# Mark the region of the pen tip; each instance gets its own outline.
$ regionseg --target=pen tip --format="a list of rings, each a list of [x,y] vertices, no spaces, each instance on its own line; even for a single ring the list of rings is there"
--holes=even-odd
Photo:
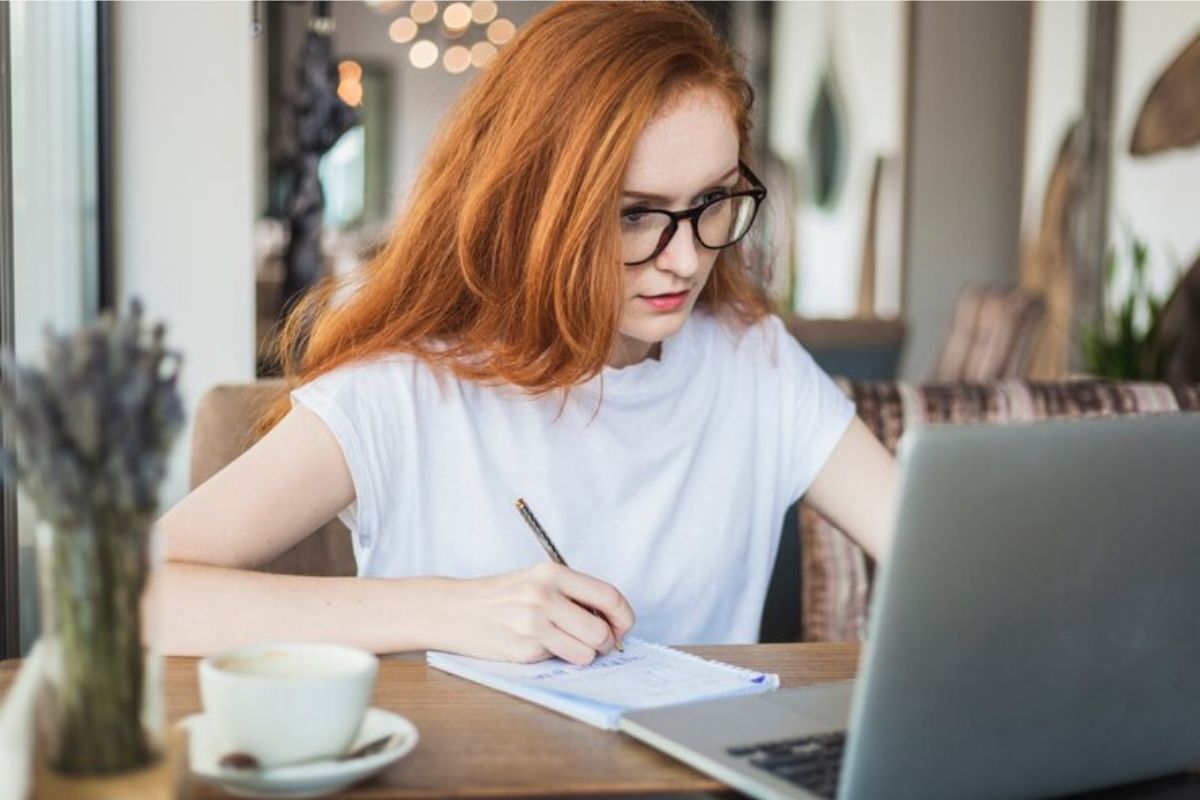
[[[518,498],[515,502],[514,504],[518,509],[523,507],[525,504],[523,498]]]

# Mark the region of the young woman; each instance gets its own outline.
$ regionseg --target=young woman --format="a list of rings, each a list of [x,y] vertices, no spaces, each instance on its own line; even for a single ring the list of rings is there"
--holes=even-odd
[[[732,53],[700,15],[682,3],[563,3],[535,18],[480,76],[448,117],[389,242],[350,285],[327,285],[296,310],[281,342],[292,390],[265,419],[260,441],[162,517],[169,561],[162,579],[166,651],[193,655],[266,638],[338,640],[381,652],[432,648],[523,662],[553,655],[585,664],[627,633],[667,643],[754,642],[785,511],[803,493],[877,557],[884,555],[895,481],[895,464],[854,415],[852,405],[769,312],[761,281],[743,247],[765,193],[749,164],[750,93]],[[358,578],[270,576],[247,570],[287,549],[338,513],[352,531]],[[526,498],[572,568],[551,565],[512,504]]]

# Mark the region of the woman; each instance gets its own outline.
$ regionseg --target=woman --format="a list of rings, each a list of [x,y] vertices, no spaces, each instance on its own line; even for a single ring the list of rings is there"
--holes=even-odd
[[[877,557],[884,554],[896,473],[891,458],[854,416],[852,406],[770,314],[765,296],[742,248],[765,192],[747,164],[750,93],[730,51],[700,15],[684,4],[563,3],[541,14],[488,66],[451,113],[387,245],[349,286],[328,285],[295,311],[280,343],[293,391],[266,417],[258,443],[163,516],[169,563],[164,572],[167,652],[198,654],[261,639],[334,639],[381,652],[431,648],[523,662],[553,656],[585,664],[627,633],[669,643],[754,641],[784,513],[802,492]],[[359,578],[318,578],[257,574],[245,570],[282,552],[339,512],[352,532]],[[574,570],[550,564],[512,505],[525,497]]]

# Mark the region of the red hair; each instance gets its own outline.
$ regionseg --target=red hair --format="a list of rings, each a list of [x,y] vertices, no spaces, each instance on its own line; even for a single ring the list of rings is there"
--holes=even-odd
[[[339,301],[347,281],[328,280],[305,296],[289,314],[275,347],[289,385],[299,385],[344,364],[385,353],[407,352],[468,380],[513,384],[535,394],[569,387],[601,372],[619,329],[624,275],[617,230],[622,179],[643,127],[686,89],[713,89],[727,104],[739,136],[739,154],[748,162],[751,92],[734,53],[702,15],[683,2],[565,2],[548,9],[529,22],[469,87],[446,118],[386,245],[352,277],[350,297]],[[769,312],[763,282],[753,275],[740,244],[721,251],[697,303],[751,323]],[[265,414],[259,430],[266,431],[289,411],[286,395]]]

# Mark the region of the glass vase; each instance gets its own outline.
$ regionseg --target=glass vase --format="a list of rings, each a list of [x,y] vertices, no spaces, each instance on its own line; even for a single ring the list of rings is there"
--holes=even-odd
[[[158,562],[149,523],[94,513],[70,528],[43,522],[36,529],[44,659],[44,677],[38,705],[38,750],[44,767],[64,776],[102,776],[147,768],[162,756],[164,736],[161,659],[150,645],[142,599]]]

